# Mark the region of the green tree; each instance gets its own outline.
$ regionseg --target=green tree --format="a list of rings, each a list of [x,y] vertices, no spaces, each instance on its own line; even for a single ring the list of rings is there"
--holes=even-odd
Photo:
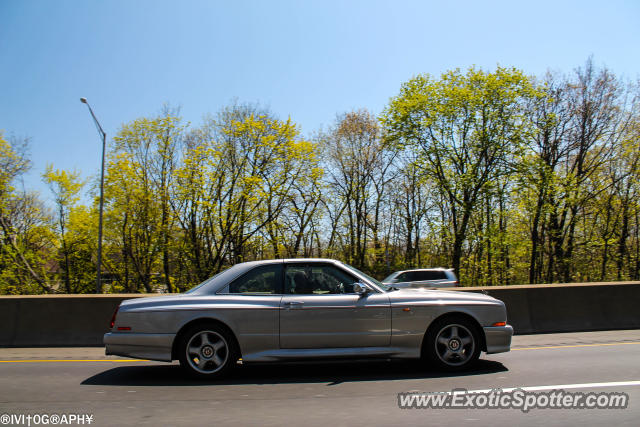
[[[27,156],[28,139],[21,141],[14,139],[9,143],[0,131],[0,293],[30,293],[53,292],[48,273],[47,266],[52,250],[52,235],[49,218],[42,204],[35,194],[17,191],[13,184],[32,166]]]
[[[493,73],[471,68],[464,74],[457,70],[445,73],[437,80],[428,75],[420,75],[403,84],[399,95],[393,98],[383,115],[382,121],[387,130],[389,143],[414,147],[422,156],[422,167],[446,198],[453,238],[451,265],[460,274],[460,263],[471,217],[486,187],[511,171],[509,164],[512,156],[521,149],[523,141],[530,132],[530,123],[524,109],[525,100],[538,96],[529,78],[518,70],[499,67]]]
[[[322,171],[318,168],[317,150],[314,144],[301,138],[296,125],[289,120],[278,120],[257,106],[247,105],[233,105],[222,110],[215,116],[209,117],[201,127],[194,129],[186,136],[183,163],[176,173],[177,179],[175,204],[178,220],[183,231],[182,260],[200,280],[221,269],[223,265],[262,256],[282,256],[281,247],[297,251],[317,209],[317,204],[308,197],[319,193],[315,187]],[[265,239],[270,250],[266,251],[263,243]],[[306,190],[314,192],[307,195]]]
[[[332,196],[327,206],[330,211],[331,229],[328,246],[329,250],[334,250],[334,244],[339,243],[341,255],[349,262],[360,268],[368,268],[369,242],[373,243],[374,269],[379,270],[383,268],[383,254],[381,234],[383,206],[387,200],[389,185],[395,173],[394,162],[399,152],[394,148],[384,145],[382,134],[377,118],[364,109],[346,113],[338,116],[335,125],[327,132],[320,135],[319,139],[324,150],[327,185]]]
[[[131,267],[138,283],[141,283],[147,292],[152,292],[155,281],[156,265],[160,254],[165,288],[170,292],[174,290],[171,282],[170,255],[170,243],[174,220],[171,205],[172,184],[184,127],[171,110],[166,109],[159,116],[152,118],[140,118],[124,125],[114,139],[105,178],[105,201],[108,205],[111,229],[119,232],[118,244],[120,280],[125,289],[137,289],[130,286],[129,277]]]
[[[63,261],[64,279],[65,289],[67,293],[72,293],[73,289],[71,284],[73,271],[72,273],[70,258],[73,250],[66,233],[68,226],[70,213],[79,199],[79,194],[85,184],[80,178],[80,172],[69,172],[62,170],[54,170],[52,165],[48,165],[43,175],[42,175],[44,182],[48,184],[53,194],[57,210],[57,220],[58,230],[60,237]]]

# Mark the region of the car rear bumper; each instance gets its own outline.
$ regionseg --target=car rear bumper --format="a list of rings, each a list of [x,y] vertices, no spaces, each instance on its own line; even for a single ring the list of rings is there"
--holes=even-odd
[[[159,334],[110,332],[104,335],[105,354],[136,358],[164,361],[172,361],[172,347],[175,334]]]
[[[484,327],[485,338],[486,342],[486,353],[488,354],[504,352],[510,351],[510,347],[513,330],[512,326],[506,325],[507,326],[489,327]]]

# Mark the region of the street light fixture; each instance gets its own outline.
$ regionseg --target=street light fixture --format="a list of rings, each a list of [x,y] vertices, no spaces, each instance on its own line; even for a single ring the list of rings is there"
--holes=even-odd
[[[97,262],[97,270],[96,293],[102,293],[101,274],[101,263],[102,241],[103,208],[103,198],[104,176],[105,153],[106,141],[106,134],[102,128],[86,98],[82,97],[80,101],[87,105],[98,131],[102,139],[102,159],[101,170],[100,191],[99,214],[99,228]]]

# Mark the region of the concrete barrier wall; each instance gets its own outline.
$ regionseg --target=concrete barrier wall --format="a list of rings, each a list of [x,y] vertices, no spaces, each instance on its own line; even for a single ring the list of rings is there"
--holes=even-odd
[[[518,334],[640,328],[640,282],[616,282],[612,283],[597,283],[470,288],[457,288],[458,291],[484,292],[505,302],[508,313],[508,320]],[[139,294],[114,295],[64,295],[42,296],[0,296],[0,347],[55,346],[102,346],[102,335],[108,330],[108,324],[115,309],[123,299],[148,296]]]
[[[53,295],[49,296],[0,296],[0,346],[22,347],[39,346],[101,346],[104,333],[108,332],[110,320],[116,308],[122,300],[146,295]]]
[[[640,282],[613,282],[611,283],[587,283],[489,287],[481,288],[457,288],[464,291],[484,292],[506,303],[508,321],[514,328],[516,334],[567,332],[640,328]]]

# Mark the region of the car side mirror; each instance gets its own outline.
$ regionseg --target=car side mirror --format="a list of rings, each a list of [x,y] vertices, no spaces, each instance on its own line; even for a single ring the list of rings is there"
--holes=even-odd
[[[359,295],[362,296],[366,295],[369,291],[369,288],[364,284],[360,282],[358,282],[353,284],[353,289],[354,293]]]

